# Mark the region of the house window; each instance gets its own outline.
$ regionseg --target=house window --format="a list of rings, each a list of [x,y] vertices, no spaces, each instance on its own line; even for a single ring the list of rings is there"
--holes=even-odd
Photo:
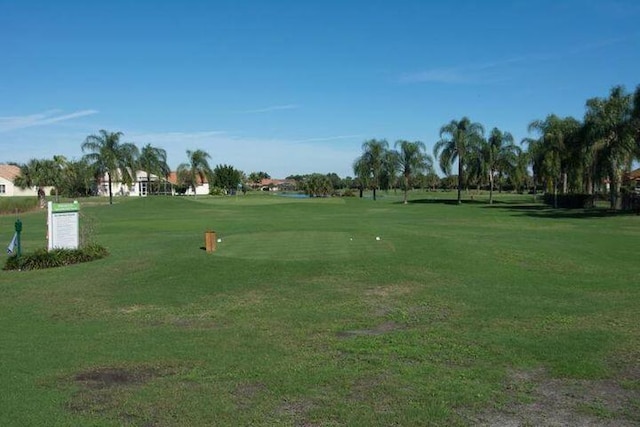
[[[0,184],[0,194],[5,194],[6,192],[6,188],[5,184]]]

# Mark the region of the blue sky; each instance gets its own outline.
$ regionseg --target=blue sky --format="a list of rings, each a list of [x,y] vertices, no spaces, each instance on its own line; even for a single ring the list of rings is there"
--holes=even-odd
[[[124,141],[165,148],[172,169],[186,160],[186,149],[203,149],[212,155],[212,165],[227,163],[246,172],[263,170],[275,177],[315,172],[353,175],[351,166],[365,140],[373,138],[421,140],[431,149],[443,124],[466,115],[489,130],[495,126],[512,133],[517,140],[526,137],[527,123],[552,113],[583,118],[585,99],[607,95],[612,86],[622,84],[631,92],[640,82],[640,3],[634,0],[444,1],[233,1],[54,1],[0,0],[0,162],[20,162],[62,154],[73,160],[82,157],[80,146],[86,136],[102,129],[124,132]]]

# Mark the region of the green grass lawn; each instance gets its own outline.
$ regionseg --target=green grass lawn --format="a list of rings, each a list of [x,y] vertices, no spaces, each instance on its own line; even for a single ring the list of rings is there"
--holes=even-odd
[[[596,425],[637,425],[640,421],[640,245],[640,216],[608,214],[607,210],[555,211],[532,203],[531,196],[496,195],[497,203],[489,207],[483,194],[460,206],[446,202],[453,194],[416,192],[408,205],[401,204],[401,194],[389,193],[377,200],[352,198],[298,199],[256,194],[228,198],[182,197],[117,198],[113,206],[90,199],[80,202],[84,236],[108,248],[111,256],[95,262],[48,270],[0,273],[0,424],[109,426],[250,425],[361,426],[382,425],[551,425],[566,419]],[[45,212],[22,213],[24,252],[45,246]],[[0,216],[0,244],[10,243],[15,215]],[[212,228],[222,240],[213,254],[204,252],[204,231]]]

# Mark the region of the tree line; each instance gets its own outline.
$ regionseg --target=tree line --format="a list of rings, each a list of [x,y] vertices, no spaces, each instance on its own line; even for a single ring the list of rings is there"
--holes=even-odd
[[[80,148],[84,154],[80,160],[70,161],[63,156],[55,156],[51,159],[32,159],[20,166],[20,173],[13,182],[21,188],[36,187],[40,189],[49,186],[53,187],[57,195],[62,194],[68,197],[90,196],[96,193],[96,185],[106,176],[110,203],[114,202],[112,187],[114,181],[132,186],[137,171],[145,171],[148,191],[153,192],[151,175],[167,179],[171,171],[167,163],[167,155],[164,149],[147,144],[140,149],[133,143],[122,142],[123,133],[100,130],[99,133],[87,136]],[[206,182],[228,191],[236,189],[238,184],[243,182],[244,174],[229,165],[218,165],[212,169],[209,164],[210,154],[203,150],[186,150],[187,161],[177,167],[177,192],[183,192],[188,188],[195,190],[199,184]],[[156,182],[158,190],[160,183]]]
[[[295,190],[314,196],[328,196],[341,189],[347,194],[356,189],[362,198],[364,190],[372,190],[375,201],[379,189],[402,189],[406,204],[408,191],[413,188],[456,188],[458,204],[462,201],[461,193],[465,188],[488,189],[491,204],[494,191],[506,188],[520,192],[536,192],[540,189],[556,198],[560,194],[607,194],[612,208],[620,209],[624,180],[630,171],[634,160],[640,159],[640,85],[630,94],[622,86],[614,86],[607,97],[587,99],[583,120],[551,114],[543,119],[533,120],[528,126],[529,135],[517,145],[511,133],[494,127],[487,135],[484,126],[465,117],[451,121],[440,128],[439,139],[434,145],[433,156],[427,153],[424,142],[399,140],[392,149],[385,139],[372,139],[362,143],[362,153],[353,163],[354,177],[341,178],[335,173],[324,174],[292,175],[287,178]],[[110,203],[113,199],[112,184],[114,180],[130,186],[134,182],[136,170],[145,171],[148,190],[153,193],[153,185],[160,185],[151,179],[151,175],[167,179],[170,171],[165,150],[148,144],[139,149],[135,144],[121,141],[123,133],[101,130],[96,134],[87,136],[81,147],[84,156],[78,161],[69,161],[63,156],[55,156],[51,159],[33,159],[20,166],[21,172],[14,183],[23,188],[52,186],[56,192],[70,197],[87,196],[96,193],[96,184],[106,177]],[[195,192],[199,184],[208,182],[213,191],[232,193],[241,189],[256,188],[270,175],[263,171],[246,174],[230,165],[221,164],[212,169],[209,163],[211,156],[204,149],[186,150],[187,161],[178,165],[175,189],[178,193],[191,189]],[[444,177],[438,176],[434,166],[436,162]]]
[[[493,203],[493,194],[496,184],[500,190],[505,183],[517,191],[531,191],[535,194],[539,188],[557,199],[557,195],[578,194],[593,195],[597,192],[608,195],[611,209],[621,209],[621,191],[629,194],[630,190],[622,187],[631,170],[634,161],[640,159],[640,85],[630,94],[621,86],[614,86],[607,97],[594,97],[586,101],[586,111],[582,120],[550,114],[543,119],[534,120],[527,126],[530,137],[524,138],[517,146],[511,133],[494,127],[486,136],[484,126],[465,117],[445,124],[440,128],[439,139],[434,145],[433,157],[426,153],[425,146],[422,142],[397,141],[393,150],[386,140],[372,139],[363,143],[361,155],[353,162],[353,171],[359,182],[361,194],[364,188],[372,189],[375,200],[376,191],[393,181],[397,175],[401,177],[400,185],[405,191],[404,201],[407,202],[407,193],[416,177],[434,174],[434,157],[442,172],[451,179],[453,165],[457,163],[457,201],[461,204],[461,190],[475,186],[489,189],[489,202]]]

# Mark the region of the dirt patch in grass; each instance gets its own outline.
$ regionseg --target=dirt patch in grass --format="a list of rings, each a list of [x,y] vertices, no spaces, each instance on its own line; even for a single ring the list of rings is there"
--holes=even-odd
[[[628,427],[640,425],[640,391],[623,387],[618,380],[586,380],[549,378],[544,370],[526,372],[518,371],[512,373],[506,385],[506,391],[512,397],[502,408],[481,413],[466,418],[472,425],[497,427],[554,426],[614,427]]]
[[[315,406],[310,400],[292,400],[283,402],[279,409],[279,412],[285,414],[293,420],[293,425],[297,427],[314,427],[319,424],[314,423],[309,420],[309,413]]]
[[[361,404],[366,403],[370,404],[372,409],[377,413],[383,413],[391,411],[393,406],[392,400],[394,396],[389,390],[387,386],[390,380],[386,374],[378,374],[374,375],[369,375],[361,377],[352,384],[348,398],[350,400]]]
[[[252,407],[257,398],[263,393],[267,392],[267,388],[265,384],[258,382],[253,382],[249,383],[238,384],[232,394],[237,408],[240,410],[246,410]]]
[[[146,383],[151,379],[159,375],[157,369],[144,367],[143,368],[131,369],[106,367],[104,368],[98,368],[86,371],[75,375],[74,379],[77,384],[81,384],[83,387],[91,389],[101,389],[120,386],[128,386]]]
[[[126,367],[97,367],[83,371],[63,380],[64,384],[74,386],[76,390],[66,404],[66,409],[73,413],[86,416],[99,417],[113,420],[122,425],[137,425],[152,426],[157,424],[153,416],[146,411],[127,404],[139,389],[152,381],[177,374],[179,370],[173,367],[128,366]]]

